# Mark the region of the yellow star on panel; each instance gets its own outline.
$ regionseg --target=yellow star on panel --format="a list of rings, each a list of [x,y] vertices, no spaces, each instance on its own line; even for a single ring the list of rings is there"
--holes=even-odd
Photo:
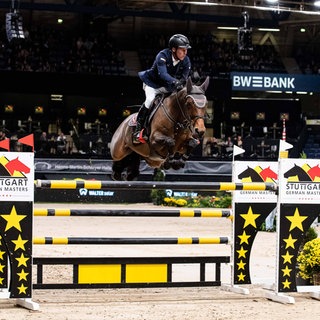
[[[289,269],[287,265],[285,268],[286,269],[281,269],[283,273],[283,276],[290,276],[290,274],[292,270],[293,269]]]
[[[288,288],[289,290],[291,282],[287,281],[289,280],[287,279],[283,282],[282,282],[284,290],[286,288]]]
[[[23,252],[20,257],[21,258],[16,258],[16,259],[18,262],[18,267],[22,265],[26,266],[27,268],[27,264],[26,262],[31,258],[28,258],[24,257]]]
[[[3,283],[4,278],[1,278],[0,276],[0,284],[4,284]]]
[[[17,273],[18,276],[19,274],[19,281],[23,280],[27,281],[27,277],[29,273],[26,273],[23,268],[20,273]]]
[[[3,215],[0,216],[7,221],[7,224],[5,230],[6,231],[13,227],[20,231],[21,231],[20,222],[22,220],[27,216],[25,215],[17,215],[17,213],[15,207],[16,206],[13,206],[10,214],[8,215],[3,214]]]
[[[252,210],[251,206],[250,206],[247,214],[240,214],[241,217],[245,220],[244,227],[244,228],[249,225],[252,225],[255,229],[256,227],[256,225],[255,220],[261,215],[259,214],[254,214],[252,211]]]
[[[245,275],[241,272],[242,273],[238,275],[238,281],[244,281]]]
[[[297,207],[293,216],[286,216],[287,219],[291,222],[291,226],[290,227],[289,232],[295,228],[297,228],[296,227],[302,231],[303,231],[302,223],[306,218],[307,220],[307,216],[300,216],[300,214],[298,209]]]
[[[238,263],[237,262],[238,267],[238,270],[243,269],[243,270],[246,268],[244,268],[246,264],[246,262],[245,264],[242,260]]]
[[[245,258],[246,258],[246,252],[249,250],[244,250],[242,246],[240,250],[237,250],[238,254],[238,258],[242,257]]]
[[[282,256],[284,260],[283,264],[284,263],[287,263],[285,262],[291,263],[291,258],[292,260],[293,255],[290,255],[288,251],[287,251],[285,255],[282,255]]]
[[[3,260],[3,256],[5,253],[5,251],[0,251],[0,259]]]
[[[289,237],[285,239],[282,240],[285,242],[286,242],[286,246],[285,249],[290,248],[288,247],[292,247],[294,250],[294,243],[298,240],[291,237],[293,236],[290,234],[289,233]]]
[[[2,273],[4,269],[5,265],[0,264],[0,272]]]
[[[28,243],[28,240],[24,240],[22,239],[20,233],[17,240],[13,240],[11,241],[15,244],[15,248],[14,251],[18,250],[19,248],[23,250],[24,252],[25,250],[25,246],[24,246],[27,241]]]
[[[23,283],[22,283],[20,287],[16,287],[19,289],[19,294],[24,293],[26,294],[26,289],[29,287],[25,287]]]
[[[251,236],[246,234],[245,230],[244,230],[242,235],[237,236],[240,238],[240,244],[245,243],[249,244],[248,241],[248,240]]]

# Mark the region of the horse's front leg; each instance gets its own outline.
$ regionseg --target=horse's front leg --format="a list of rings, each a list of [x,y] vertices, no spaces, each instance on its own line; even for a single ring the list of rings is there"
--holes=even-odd
[[[156,150],[160,154],[158,155],[163,155],[164,159],[167,155],[169,155],[173,154],[175,145],[175,139],[172,138],[168,136],[161,135],[157,136],[155,134],[154,138],[151,143],[153,149]]]
[[[199,139],[191,138],[186,142],[186,152],[182,155],[182,159],[185,163],[187,161],[192,153],[192,152],[200,143]]]
[[[159,155],[162,155],[163,159],[166,159],[162,166],[164,170],[166,170],[170,169],[174,156],[174,150],[176,143],[175,139],[172,138],[168,136],[160,135],[155,135],[154,138],[151,143],[154,150],[156,150]]]
[[[185,145],[186,151],[176,159],[173,159],[171,162],[171,167],[176,170],[181,169],[179,168],[184,168],[186,162],[189,158],[192,153],[192,152],[199,144],[199,140],[193,138],[189,138],[191,139],[187,140]]]

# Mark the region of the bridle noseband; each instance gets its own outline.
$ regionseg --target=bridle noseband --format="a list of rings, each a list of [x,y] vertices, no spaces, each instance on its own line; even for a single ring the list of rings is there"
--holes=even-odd
[[[191,118],[191,116],[185,112],[184,108],[186,103],[187,99],[191,99],[196,107],[197,108],[201,109],[205,107],[207,103],[206,97],[203,91],[198,87],[193,87],[190,93],[187,93],[183,98],[185,101],[184,105],[182,106],[180,101],[178,95],[181,91],[173,93],[175,96],[176,101],[179,108],[179,111],[182,117],[182,121],[179,121],[172,116],[169,111],[166,107],[162,101],[161,105],[163,108],[165,114],[169,120],[175,124],[175,131],[182,129],[188,129],[192,132],[194,128],[194,123],[199,119],[205,120],[206,116],[202,116],[198,115]]]

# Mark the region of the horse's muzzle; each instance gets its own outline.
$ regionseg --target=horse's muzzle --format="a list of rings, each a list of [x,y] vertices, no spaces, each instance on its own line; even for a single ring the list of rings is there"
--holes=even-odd
[[[205,133],[205,128],[200,128],[202,129],[198,128],[195,128],[193,136],[195,138],[201,139],[204,135]]]

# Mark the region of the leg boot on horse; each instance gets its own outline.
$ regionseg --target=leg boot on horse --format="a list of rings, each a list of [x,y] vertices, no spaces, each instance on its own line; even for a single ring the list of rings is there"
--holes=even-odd
[[[137,144],[146,143],[147,137],[148,136],[143,135],[144,131],[144,124],[149,111],[145,106],[144,103],[140,108],[138,113],[136,121],[137,121],[136,127],[134,133],[133,131],[133,136],[132,138],[133,144]]]

